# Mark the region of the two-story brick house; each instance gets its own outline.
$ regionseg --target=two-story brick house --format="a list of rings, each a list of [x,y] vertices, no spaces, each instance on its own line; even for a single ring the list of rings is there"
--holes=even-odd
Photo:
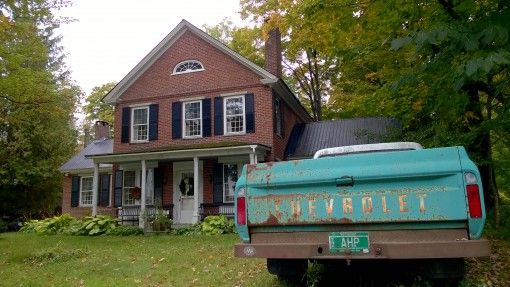
[[[79,175],[67,170],[65,181],[63,211],[81,215],[78,210],[89,210],[93,216],[98,212],[98,191],[101,184],[100,165],[109,164],[113,166],[108,207],[99,209],[99,212],[115,213],[118,208],[138,207],[141,214],[156,203],[170,208],[174,223],[194,223],[200,220],[200,213],[207,207],[215,208],[215,212],[221,213],[233,207],[233,188],[243,164],[261,161],[277,161],[283,159],[286,145],[294,124],[310,122],[311,118],[281,78],[281,59],[280,36],[277,30],[271,31],[266,42],[265,68],[261,68],[188,22],[183,20],[102,99],[115,107],[115,128],[112,152],[84,155],[94,163],[87,181],[87,197],[91,195],[88,186],[92,180],[92,199],[85,201],[81,200],[84,194]]]

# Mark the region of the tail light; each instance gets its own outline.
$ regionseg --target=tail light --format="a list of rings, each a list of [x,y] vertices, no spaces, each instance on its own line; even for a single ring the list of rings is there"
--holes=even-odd
[[[466,190],[468,202],[469,214],[471,218],[482,218],[482,212],[480,196],[478,182],[476,176],[472,173],[465,173],[466,186]]]
[[[242,187],[238,190],[237,196],[237,200],[236,204],[237,208],[237,224],[240,225],[246,225],[246,206],[245,189],[246,188]]]

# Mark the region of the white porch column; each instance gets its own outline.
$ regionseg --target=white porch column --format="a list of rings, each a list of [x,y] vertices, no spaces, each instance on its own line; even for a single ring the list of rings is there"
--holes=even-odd
[[[254,145],[250,145],[250,147],[252,150],[253,151],[249,154],[250,164],[257,164],[258,162],[258,157],[256,151],[256,147],[258,146]]]
[[[193,186],[194,188],[194,198],[193,219],[192,223],[198,223],[200,219],[199,216],[199,167],[199,163],[198,158],[196,155],[193,159],[194,180]]]
[[[139,222],[139,226],[140,228],[144,228],[145,224],[145,220],[146,200],[146,169],[147,171],[146,165],[146,161],[142,159],[141,164],[142,168],[141,185],[141,200],[140,209]]]
[[[94,163],[93,185],[92,188],[93,188],[92,197],[92,216],[96,217],[97,213],[98,191],[99,175],[99,163]]]

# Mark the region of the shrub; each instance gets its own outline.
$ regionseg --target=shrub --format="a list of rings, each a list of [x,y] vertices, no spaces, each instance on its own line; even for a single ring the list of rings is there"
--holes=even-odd
[[[78,220],[68,214],[62,214],[64,215],[43,219],[45,220],[32,220],[24,224],[20,230],[20,232],[27,233],[35,233],[43,235],[66,234],[72,234],[79,224]]]
[[[119,225],[112,229],[106,233],[107,235],[122,236],[141,235],[143,234],[143,230],[136,226],[124,225]]]
[[[173,234],[178,235],[200,235],[202,229],[201,224],[196,224],[188,226],[179,228],[178,228],[172,231]]]
[[[8,226],[7,222],[6,222],[2,220],[0,220],[0,233],[6,232],[8,230]]]
[[[89,235],[94,236],[103,234],[107,234],[115,229],[119,226],[118,220],[109,216],[99,215],[95,217],[90,216],[85,218],[79,229],[77,230],[77,234],[82,235]]]
[[[234,225],[233,221],[227,218],[223,215],[219,215],[217,216],[209,216],[205,218],[202,224],[202,233],[206,235],[228,234],[233,233],[234,233]]]
[[[160,208],[157,208],[155,214],[145,216],[146,222],[148,224],[151,226],[152,231],[165,231],[170,229],[172,224],[172,220],[168,218],[168,215],[164,213],[166,212]]]

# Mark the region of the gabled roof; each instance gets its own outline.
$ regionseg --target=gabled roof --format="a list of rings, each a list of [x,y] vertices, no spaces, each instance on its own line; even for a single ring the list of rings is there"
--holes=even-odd
[[[92,155],[113,153],[113,139],[101,139],[99,140],[94,140],[77,154],[59,168],[60,172],[66,172],[81,171],[89,169],[93,169],[93,161],[85,157],[91,155]],[[99,167],[111,167],[111,165],[103,165],[103,164]]]
[[[288,159],[296,159],[311,158],[317,150],[325,148],[374,143],[390,142],[395,141],[394,137],[399,135],[400,129],[400,124],[396,119],[379,117],[372,118],[361,118],[345,119],[298,124],[293,129],[286,148],[285,157]]]
[[[259,75],[262,83],[267,84],[278,82],[278,78],[264,69],[255,64],[201,30],[190,23],[183,19],[167,36],[128,73],[103,99],[104,102],[112,104],[117,102],[118,99],[146,70],[161,57],[166,50],[171,47],[184,32],[189,31],[200,38],[213,46]]]

